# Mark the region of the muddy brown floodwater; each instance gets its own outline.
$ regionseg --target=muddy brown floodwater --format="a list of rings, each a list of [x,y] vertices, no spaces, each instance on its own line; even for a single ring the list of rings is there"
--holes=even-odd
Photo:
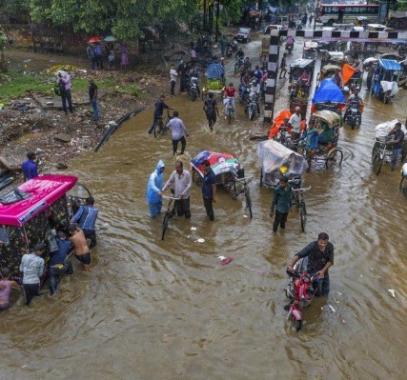
[[[58,298],[41,297],[29,308],[18,305],[0,315],[1,379],[293,379],[406,379],[407,303],[406,219],[407,202],[398,191],[399,173],[386,167],[377,178],[370,170],[370,154],[374,139],[374,127],[377,123],[397,117],[406,119],[407,93],[403,89],[393,104],[385,105],[373,98],[365,97],[366,109],[360,130],[342,129],[340,143],[346,158],[340,170],[306,173],[306,183],[313,187],[306,195],[309,214],[306,234],[301,233],[296,210],[290,214],[286,232],[272,235],[269,213],[271,195],[268,190],[259,188],[256,144],[248,139],[251,126],[240,109],[238,119],[231,127],[220,121],[213,134],[207,129],[200,102],[193,103],[182,95],[168,101],[179,110],[190,131],[187,152],[191,156],[206,148],[234,153],[241,158],[247,174],[257,177],[251,185],[254,219],[245,218],[242,202],[233,200],[226,194],[220,193],[215,207],[216,223],[207,222],[197,185],[192,190],[192,220],[172,220],[165,242],[160,241],[160,220],[150,220],[144,198],[146,182],[158,159],[166,160],[168,177],[174,161],[168,138],[155,139],[145,133],[151,121],[151,112],[147,111],[125,125],[98,154],[90,153],[73,162],[72,170],[93,191],[100,209],[99,246],[95,252],[96,262],[90,274],[77,273],[64,279]],[[306,322],[302,331],[297,334],[286,320],[284,288],[287,282],[285,272],[286,260],[323,230],[328,232],[335,247],[335,265],[331,271],[331,292],[327,300],[316,300],[306,312]],[[233,255],[236,259],[227,266],[218,266],[217,255]],[[287,102],[282,88],[277,111]],[[247,47],[253,55],[257,54],[258,42]],[[394,299],[387,289],[395,289]],[[205,243],[194,242],[199,238],[205,239]]]

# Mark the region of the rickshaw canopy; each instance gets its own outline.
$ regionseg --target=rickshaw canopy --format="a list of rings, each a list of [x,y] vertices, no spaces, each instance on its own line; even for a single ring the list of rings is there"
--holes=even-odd
[[[323,121],[327,124],[329,128],[332,128],[339,125],[341,121],[341,118],[339,114],[335,112],[327,110],[322,110],[316,112],[312,114],[312,118],[314,118],[319,119]]]
[[[304,45],[304,49],[307,50],[317,49],[318,47],[318,42],[314,41],[305,41]]]
[[[224,67],[219,63],[209,63],[206,70],[206,75],[208,79],[220,79],[223,77],[224,73]]]
[[[335,82],[331,79],[324,79],[316,90],[312,102],[313,104],[330,103],[341,104],[345,104],[346,100],[344,94]]]
[[[344,64],[342,68],[342,80],[344,85],[346,85],[352,77],[358,70],[352,66],[348,64]]]
[[[395,60],[387,59],[379,59],[379,64],[384,70],[389,71],[403,71],[403,69],[400,63]]]
[[[40,175],[22,184],[11,192],[0,198],[0,224],[21,227],[28,221],[51,206],[73,188],[77,182],[77,177],[73,176],[59,175]]]
[[[260,165],[262,168],[264,174],[268,174],[280,169],[281,166],[286,165],[288,168],[287,175],[301,176],[307,169],[308,165],[305,158],[298,153],[293,151],[276,141],[272,140],[267,140],[259,143],[257,147],[257,151]]]
[[[326,64],[328,65],[324,65],[321,70],[324,73],[326,73],[330,71],[338,71],[338,73],[341,69],[342,68],[338,65],[330,64]]]
[[[214,172],[215,176],[226,173],[236,173],[240,168],[240,162],[234,155],[226,153],[214,152],[205,150],[201,152],[191,160],[191,165],[203,178],[204,174],[204,163],[207,159],[211,166],[212,171]]]
[[[330,60],[339,61],[343,61],[345,58],[345,54],[341,51],[330,51],[326,53],[328,53],[328,56]]]
[[[311,65],[311,67],[314,63],[314,61],[313,59],[299,58],[292,62],[290,65],[291,68],[297,68],[304,69]]]

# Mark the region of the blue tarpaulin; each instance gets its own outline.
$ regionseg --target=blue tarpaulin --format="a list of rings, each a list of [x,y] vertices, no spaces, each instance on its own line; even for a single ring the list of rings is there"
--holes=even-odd
[[[401,64],[396,61],[397,60],[385,59],[380,59],[379,62],[380,66],[384,68],[387,71],[402,71],[402,69]]]
[[[208,79],[220,79],[223,77],[224,73],[224,68],[221,64],[217,63],[212,63],[207,66],[206,74]]]
[[[332,79],[324,79],[316,90],[312,102],[314,104],[328,103],[345,104],[346,102],[345,96],[343,95],[342,91]]]

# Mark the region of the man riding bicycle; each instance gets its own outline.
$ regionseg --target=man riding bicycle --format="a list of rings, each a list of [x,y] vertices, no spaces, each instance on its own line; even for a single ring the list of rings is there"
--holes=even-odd
[[[165,95],[161,95],[157,102],[155,104],[154,115],[153,122],[148,132],[150,134],[152,133],[156,125],[159,124],[162,119],[164,109],[170,110],[171,108],[164,102],[165,98]]]
[[[307,267],[306,271],[312,276],[317,276],[316,282],[315,280],[312,286],[316,287],[316,296],[328,296],[330,288],[329,273],[329,268],[334,265],[334,248],[333,244],[329,242],[329,237],[327,233],[323,232],[318,235],[318,240],[309,244],[294,256],[289,262],[287,268],[287,272],[294,272],[294,265],[301,259],[307,257],[308,259]]]

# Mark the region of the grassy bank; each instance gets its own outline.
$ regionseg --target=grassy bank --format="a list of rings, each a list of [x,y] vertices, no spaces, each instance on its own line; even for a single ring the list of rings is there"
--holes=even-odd
[[[6,105],[14,99],[22,98],[31,92],[48,96],[52,96],[54,93],[55,76],[40,73],[40,74],[27,73],[11,71],[6,74],[0,76],[0,103]],[[100,90],[107,92],[115,92],[132,95],[138,97],[140,94],[140,89],[136,84],[123,82],[119,76],[115,77],[115,73],[108,73],[105,77],[99,78],[94,78]],[[73,87],[73,91],[86,94],[88,86],[88,77],[74,76],[72,81]]]

